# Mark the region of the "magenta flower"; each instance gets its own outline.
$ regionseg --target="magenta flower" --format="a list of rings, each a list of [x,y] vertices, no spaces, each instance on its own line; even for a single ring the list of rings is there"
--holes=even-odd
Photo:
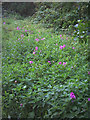
[[[24,31],[27,32],[27,30]]]
[[[62,62],[59,62],[60,65]]]
[[[35,52],[32,53],[35,54]]]
[[[63,62],[63,65],[67,64],[65,63],[67,62]]]
[[[64,37],[60,38],[63,39],[63,38]]]
[[[62,49],[63,49],[63,46],[58,46]]]
[[[4,21],[3,24],[6,24]]]
[[[39,41],[39,39],[37,38],[34,40]]]
[[[47,62],[51,64],[51,62],[49,61]]]
[[[72,49],[75,49],[73,46]]]
[[[70,98],[73,99],[73,98],[76,99],[76,97],[72,91],[70,94]]]
[[[18,28],[17,26],[17,30],[20,30],[19,26]]]
[[[36,50],[38,50],[38,47],[35,47]]]
[[[62,35],[59,36],[62,37]]]
[[[57,43],[56,44],[57,46]]]
[[[88,71],[88,74],[90,74],[90,71]]]
[[[90,101],[90,98],[88,98],[88,101]]]
[[[33,61],[29,61],[30,64],[34,62]]]
[[[20,38],[17,39],[20,40]]]
[[[65,46],[66,45],[63,45],[63,49]]]
[[[20,105],[21,106],[23,106],[22,102]]]
[[[46,39],[44,38],[40,39],[42,40]]]

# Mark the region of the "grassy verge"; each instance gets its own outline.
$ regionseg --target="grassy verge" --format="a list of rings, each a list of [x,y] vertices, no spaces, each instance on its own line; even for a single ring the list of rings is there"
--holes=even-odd
[[[3,118],[9,117],[13,118],[17,117],[18,118],[55,118],[81,118],[88,117],[87,113],[88,109],[87,105],[88,99],[88,74],[87,51],[87,45],[81,44],[77,41],[74,41],[72,37],[64,34],[63,33],[58,35],[52,32],[48,29],[42,28],[40,24],[32,24],[29,18],[23,20],[19,20],[12,18],[3,18],[3,38],[2,43],[3,47],[2,58],[2,69],[3,73],[2,77],[3,87]],[[70,97],[71,91],[75,94],[76,99]]]

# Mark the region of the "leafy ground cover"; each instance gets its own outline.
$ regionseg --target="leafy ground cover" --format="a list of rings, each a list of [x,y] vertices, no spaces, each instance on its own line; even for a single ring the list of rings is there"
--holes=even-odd
[[[2,49],[2,68],[3,98],[3,118],[35,118],[33,119],[42,118],[40,119],[47,118],[60,118],[58,119],[67,118],[88,118],[88,79],[90,72],[88,72],[88,65],[87,50],[88,44],[81,44],[77,41],[76,41],[70,36],[61,33],[58,35],[55,33],[51,33],[50,29],[42,28],[40,24],[32,24],[28,18],[22,20],[18,20],[12,17],[8,18],[3,18],[3,25],[2,38],[3,36],[2,44],[3,48]]]

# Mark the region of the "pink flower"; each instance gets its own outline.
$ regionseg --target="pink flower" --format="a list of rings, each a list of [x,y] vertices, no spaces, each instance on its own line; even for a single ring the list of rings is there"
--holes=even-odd
[[[30,64],[34,62],[33,61],[29,61]]]
[[[21,37],[24,37],[24,34],[21,34]]]
[[[16,83],[17,83],[16,79],[15,82]]]
[[[17,39],[20,40],[20,38]]]
[[[3,24],[6,24],[4,21]]]
[[[62,62],[59,62],[60,65]]]
[[[88,74],[90,74],[90,71],[88,71]]]
[[[40,31],[39,30],[39,32],[40,32]]]
[[[56,44],[57,46],[57,43]]]
[[[27,30],[24,31],[27,32]]]
[[[44,38],[40,39],[42,40],[46,39]]]
[[[60,38],[63,39],[63,38],[64,37]]]
[[[72,49],[75,49],[73,46]]]
[[[21,106],[23,106],[22,102],[20,105]]]
[[[53,62],[55,62],[54,60]]]
[[[35,54],[35,52],[32,53]]]
[[[66,45],[63,45],[63,49],[65,46]]]
[[[38,47],[35,47],[36,50],[38,50]]]
[[[70,94],[70,98],[73,99],[73,98],[76,99],[76,97],[72,91]]]
[[[63,46],[58,46],[62,49],[63,49]]]
[[[90,101],[90,98],[88,98],[88,101]]]
[[[67,62],[63,62],[63,65],[67,64],[65,63]]]
[[[66,40],[68,39],[67,37]]]
[[[34,40],[39,41],[39,39],[37,38]]]
[[[62,35],[59,36],[62,37]]]
[[[51,64],[51,62],[49,61],[47,62]]]
[[[19,26],[18,28],[17,26],[17,30],[20,30]]]

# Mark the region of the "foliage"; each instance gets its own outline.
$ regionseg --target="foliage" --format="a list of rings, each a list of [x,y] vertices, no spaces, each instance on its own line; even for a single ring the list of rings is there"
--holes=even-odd
[[[79,20],[83,21],[82,25],[84,23],[86,24],[82,26],[84,27],[85,25],[86,27],[88,23],[89,25],[88,20],[88,9],[89,3],[85,3],[81,2],[81,3],[72,2],[64,3],[66,2],[61,2],[57,3],[59,2],[49,3],[49,4],[45,2],[46,3],[38,3],[39,7],[38,6],[37,11],[34,21],[34,23],[39,23],[39,22],[43,23],[44,27],[51,28],[49,27],[53,27],[54,28],[54,32],[57,31],[62,31],[62,29],[70,31],[68,32],[72,34],[73,34],[73,28],[75,24],[79,24],[78,23],[77,21]],[[80,35],[83,36],[83,34],[84,33],[80,32]],[[81,41],[79,36],[79,40],[80,42],[83,41],[82,39]],[[86,42],[88,40],[84,40]],[[81,29],[81,28],[77,28],[80,29]],[[80,27],[80,25],[78,26]],[[87,39],[86,37],[85,39]]]
[[[2,43],[3,47],[2,58],[2,73],[3,73],[2,77],[3,89],[2,93],[3,97],[3,118],[10,118],[12,119],[16,117],[19,118],[35,118],[33,119],[55,118],[59,119],[66,118],[87,118],[88,108],[88,78],[89,78],[88,74],[87,53],[87,49],[88,45],[81,45],[78,41],[74,41],[71,36],[67,36],[63,34],[59,35],[51,33],[49,29],[45,29],[40,26],[36,24],[32,24],[28,21],[31,20],[28,18],[24,20],[15,20],[12,18],[3,18],[3,33],[7,33],[2,35],[4,43]],[[71,100],[70,96],[71,91],[76,95],[76,99]],[[63,49],[59,48],[63,45]]]
[[[75,25],[74,35],[77,39],[78,36],[80,42],[83,43],[83,42],[86,43],[88,39],[88,22],[87,21],[85,22],[81,21],[83,20],[78,20],[78,24]]]
[[[27,17],[28,16],[32,16],[35,12],[35,4],[32,2],[3,2],[2,7],[3,5],[3,9],[8,10],[6,11],[13,12],[11,11],[18,13],[22,16]]]

